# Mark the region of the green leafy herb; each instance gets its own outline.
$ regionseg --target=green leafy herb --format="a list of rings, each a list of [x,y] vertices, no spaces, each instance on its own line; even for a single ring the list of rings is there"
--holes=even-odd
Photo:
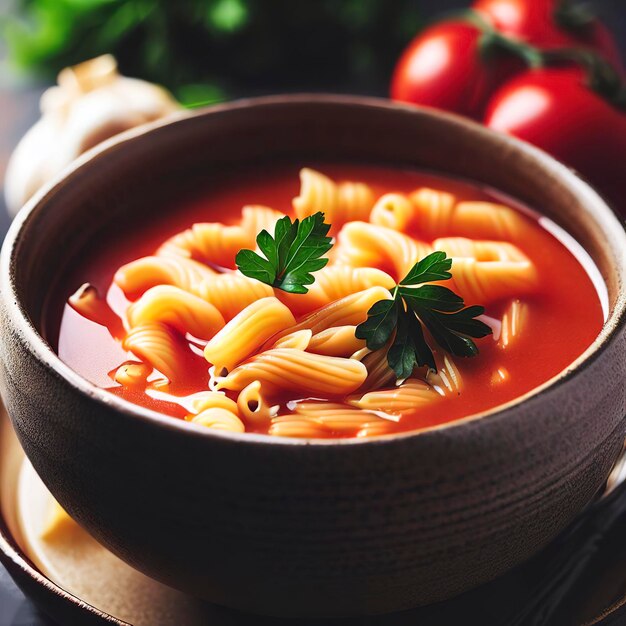
[[[416,366],[427,366],[433,370],[437,369],[433,353],[424,334],[425,327],[432,338],[440,347],[456,356],[469,357],[478,355],[478,348],[472,339],[487,336],[492,332],[488,326],[476,318],[485,312],[482,306],[466,306],[462,298],[446,287],[424,283],[451,279],[452,260],[440,251],[430,254],[417,263],[402,281],[391,290],[392,298],[375,303],[368,312],[368,319],[356,327],[356,337],[365,340],[368,348],[372,350],[380,350],[391,341],[387,354],[388,365],[393,369],[398,379],[409,378]]]
[[[313,272],[320,270],[328,263],[328,258],[321,258],[332,246],[332,240],[327,235],[331,225],[324,223],[324,214],[319,212],[301,220],[292,221],[287,215],[276,222],[273,238],[266,230],[261,231],[255,240],[264,257],[249,249],[240,250],[235,258],[238,269],[245,275],[287,292],[301,294],[309,292],[306,286],[314,282]]]

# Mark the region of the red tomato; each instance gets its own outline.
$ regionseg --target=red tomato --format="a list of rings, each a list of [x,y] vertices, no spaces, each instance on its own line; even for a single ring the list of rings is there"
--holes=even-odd
[[[616,68],[623,70],[619,49],[609,31],[597,18],[575,31],[561,26],[556,18],[556,12],[563,0],[477,0],[472,7],[487,17],[496,28],[506,35],[517,37],[533,45],[547,49],[559,47],[574,47],[583,45],[602,53]]]
[[[505,84],[492,98],[485,119],[485,124],[490,128],[508,133],[536,145],[578,171],[610,199],[620,204],[620,210],[626,212],[624,200],[626,193],[626,113],[587,87],[584,69],[575,66],[529,71],[519,75]]]
[[[498,85],[513,72],[517,62],[496,52],[487,58],[481,56],[480,45],[481,31],[469,22],[461,21],[445,21],[426,29],[412,41],[401,57],[395,69],[390,89],[392,99],[439,108],[480,119],[485,109],[489,96]]]

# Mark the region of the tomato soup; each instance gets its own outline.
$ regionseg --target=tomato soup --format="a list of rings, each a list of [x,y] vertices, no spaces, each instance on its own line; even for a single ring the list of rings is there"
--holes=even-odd
[[[305,438],[368,437],[421,429],[451,422],[499,406],[527,393],[566,369],[594,340],[602,327],[604,286],[585,252],[552,222],[489,189],[429,173],[368,165],[324,164],[272,165],[234,172],[199,189],[197,194],[155,207],[155,219],[122,236],[107,238],[91,249],[82,263],[61,279],[62,302],[51,303],[51,309],[62,309],[60,325],[48,331],[61,359],[89,381],[128,401],[207,428]],[[304,246],[322,246],[309,259],[302,252],[265,254],[279,239],[279,223],[299,228]],[[450,263],[448,278],[414,269],[425,257]],[[304,226],[320,212],[330,232],[305,237]],[[375,306],[392,310],[393,316],[375,328]],[[466,310],[463,324],[447,316]],[[405,279],[412,273],[423,272],[417,284]],[[273,240],[265,245],[257,237],[262,230]],[[300,284],[309,266],[312,283]],[[323,267],[316,267],[314,259],[329,259]],[[419,291],[425,285],[446,288]]]

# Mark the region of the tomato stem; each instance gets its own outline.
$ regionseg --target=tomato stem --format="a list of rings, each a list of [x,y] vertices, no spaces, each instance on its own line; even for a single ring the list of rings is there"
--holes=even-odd
[[[590,28],[595,19],[595,15],[588,5],[574,2],[570,0],[561,0],[556,7],[553,14],[554,19],[557,24],[563,28],[575,34],[582,34]]]
[[[499,31],[479,13],[470,9],[457,14],[457,18],[467,21],[476,27],[481,33],[479,44],[479,52],[482,58],[489,62],[494,55],[501,53],[508,53],[521,59],[531,70],[554,65],[573,63],[584,68],[586,76],[586,84],[593,91],[619,108],[626,110],[626,85],[619,74],[610,63],[596,52],[583,48],[561,48],[546,50],[531,45],[519,39],[505,35]],[[560,5],[559,10],[570,12],[574,10],[569,1]]]
[[[583,48],[546,50],[543,54],[545,65],[573,62],[585,69],[586,83],[589,88],[619,108],[626,109],[626,85],[619,74],[609,62],[597,53]]]

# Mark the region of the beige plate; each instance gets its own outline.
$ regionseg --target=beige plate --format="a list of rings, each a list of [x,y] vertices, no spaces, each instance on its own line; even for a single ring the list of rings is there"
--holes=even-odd
[[[49,492],[25,457],[2,405],[0,403],[0,553],[10,571],[15,575],[12,565],[19,567],[36,585],[53,587],[53,592],[81,611],[109,623],[139,626],[169,626],[182,623],[186,626],[252,623],[255,618],[245,618],[225,609],[205,604],[161,584],[136,571],[101,546],[85,531],[77,525],[55,542],[47,542],[41,539],[41,531],[53,501]],[[51,616],[59,619],[53,609]]]

